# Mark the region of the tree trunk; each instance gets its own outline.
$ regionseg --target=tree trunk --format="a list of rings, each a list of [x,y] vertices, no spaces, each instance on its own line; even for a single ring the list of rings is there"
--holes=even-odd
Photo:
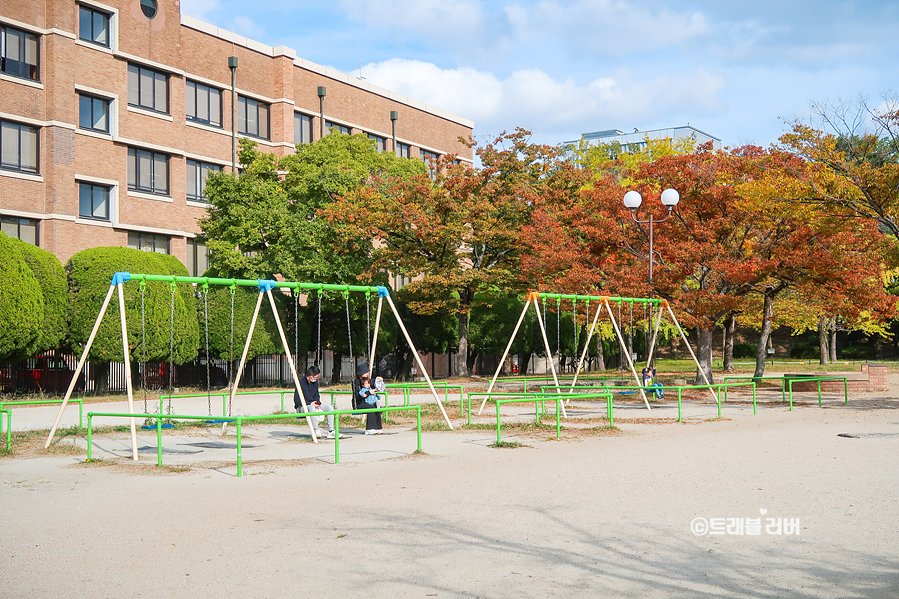
[[[764,293],[763,320],[756,358],[756,367],[753,377],[757,378],[764,375],[765,365],[767,354],[767,346],[770,339],[774,305],[774,298],[772,294]]]
[[[829,356],[828,339],[828,320],[824,315],[820,315],[818,322],[818,332],[820,356],[819,365],[827,365]]]
[[[479,353],[478,351],[470,351],[466,362],[468,369],[469,374],[473,373],[476,361],[478,357]]]
[[[94,376],[94,389],[96,394],[106,394],[109,389],[110,364],[107,362],[105,363],[99,363],[95,365]]]
[[[469,313],[465,311],[458,314],[458,350],[456,356],[456,366],[457,376],[469,377],[470,373],[468,362],[468,347]]]
[[[725,338],[723,352],[723,366],[725,372],[735,372],[734,358],[733,354],[736,323],[736,314],[730,313],[725,320],[724,332]]]
[[[605,360],[603,352],[603,345],[601,336],[597,332],[595,339],[596,349],[597,371],[605,371],[606,369]]]
[[[332,355],[333,357],[333,364],[331,378],[331,384],[336,385],[340,383],[342,360],[343,354],[335,351]]]
[[[837,359],[837,351],[836,347],[837,341],[837,318],[833,317],[830,321],[830,363],[836,363]]]
[[[713,380],[712,367],[713,328],[706,329],[702,327],[697,327],[698,335],[697,358],[699,366],[696,372],[696,384],[705,384],[706,377],[710,384]],[[705,374],[705,378],[701,374]]]

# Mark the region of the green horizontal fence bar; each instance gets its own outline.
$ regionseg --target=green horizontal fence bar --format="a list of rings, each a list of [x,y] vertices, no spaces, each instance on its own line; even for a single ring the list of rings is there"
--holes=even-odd
[[[2,424],[2,415],[5,413],[7,417],[6,442],[6,450],[11,452],[11,419],[12,411],[8,409],[0,409],[0,424]]]
[[[501,420],[500,415],[501,409],[501,405],[508,403],[518,403],[535,402],[535,414],[536,412],[536,403],[542,401],[547,401],[541,398],[518,398],[514,399],[495,400],[496,409],[497,431],[497,445],[501,444]],[[562,401],[562,397],[556,397],[554,400],[556,404],[556,430],[557,438],[560,438],[560,417],[561,411],[559,402]],[[537,414],[535,421],[539,423],[539,414]]]
[[[784,378],[784,384],[787,386],[789,395],[789,410],[793,410],[793,384],[797,382],[817,382],[818,405],[822,408],[822,392],[821,385],[822,381],[835,380],[842,380],[844,387],[844,394],[845,404],[848,404],[848,377],[832,376],[823,376],[819,377],[796,377]]]
[[[32,400],[6,401],[0,402],[0,410],[4,409],[8,406],[23,406],[35,404],[59,404],[63,403],[63,399],[56,399],[52,400]],[[79,415],[78,428],[83,429],[83,399],[75,399],[73,398],[68,401],[78,403],[79,407]],[[2,426],[2,419],[0,419],[0,435],[3,431]]]
[[[94,416],[118,418],[152,418],[156,420],[157,438],[157,465],[162,466],[162,433],[161,424],[163,419],[180,420],[206,420],[208,416],[125,413],[124,413],[89,412],[87,422],[87,461],[92,460],[92,420]],[[398,406],[390,407],[354,410],[340,410],[316,412],[316,415],[335,415],[335,463],[339,463],[339,422],[340,416],[350,414],[413,410],[416,412],[417,450],[421,452],[421,406]],[[274,414],[223,418],[222,421],[235,423],[237,438],[236,444],[238,477],[242,477],[242,426],[244,422],[264,420],[272,420],[291,419],[303,417],[295,414]]]

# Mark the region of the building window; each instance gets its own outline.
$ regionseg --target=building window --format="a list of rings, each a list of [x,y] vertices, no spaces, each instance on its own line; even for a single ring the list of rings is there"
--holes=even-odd
[[[208,202],[208,198],[205,194],[205,188],[206,180],[210,172],[222,172],[223,166],[187,159],[187,199],[194,201]]]
[[[190,276],[199,277],[204,275],[208,268],[208,258],[209,252],[207,246],[195,239],[187,239],[187,262],[186,266]]]
[[[18,239],[32,244],[33,245],[38,245],[39,237],[39,221],[28,219],[12,217],[0,216],[0,230],[9,237]]]
[[[38,128],[7,121],[0,121],[0,168],[28,173],[38,173]]]
[[[79,182],[79,216],[83,218],[106,221],[110,221],[109,213],[110,186]]]
[[[188,121],[193,121],[217,127],[222,127],[221,110],[221,90],[191,81],[187,81],[186,94],[186,117]]]
[[[169,158],[166,154],[133,148],[128,149],[128,189],[161,195],[168,195],[169,191],[168,177]]]
[[[110,14],[82,5],[79,8],[79,39],[102,46],[109,47],[109,34]]]
[[[167,114],[169,113],[168,100],[168,75],[145,67],[129,64],[128,69],[128,101],[129,105]]]
[[[151,19],[155,17],[157,13],[157,4],[156,0],[140,0],[140,4],[142,12],[147,18]]]
[[[312,143],[312,117],[299,113],[295,113],[294,118],[294,127],[295,145],[306,144]]]
[[[136,232],[132,231],[128,233],[128,247],[134,249],[165,254],[169,254],[169,236],[143,232]]]
[[[332,128],[336,128],[340,134],[351,135],[351,128],[331,121],[326,121],[325,125],[326,133],[330,133]]]
[[[411,157],[411,145],[400,142],[396,142],[396,155],[400,157],[409,158]]]
[[[238,133],[265,139],[269,139],[269,113],[270,109],[269,105],[243,96],[238,96]]]
[[[420,149],[420,156],[423,162],[433,168],[437,161],[439,157],[438,153],[422,149]]]
[[[5,26],[0,26],[0,72],[9,75],[39,81],[39,52],[38,37],[34,34]]]
[[[386,138],[382,137],[370,133],[367,134],[368,138],[374,140],[376,144],[376,148],[378,152],[386,152]]]
[[[79,94],[79,128],[105,133],[109,134],[109,112],[110,100],[84,94]]]

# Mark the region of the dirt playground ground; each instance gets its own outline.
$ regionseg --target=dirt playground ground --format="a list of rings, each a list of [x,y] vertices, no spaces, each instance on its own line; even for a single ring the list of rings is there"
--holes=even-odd
[[[0,458],[0,507],[4,532],[0,546],[0,598],[99,598],[452,597],[501,599],[522,597],[897,598],[899,592],[899,400],[896,392],[853,395],[848,407],[840,401],[807,402],[790,412],[780,403],[764,405],[754,417],[750,406],[733,404],[719,421],[706,404],[685,423],[649,423],[623,408],[615,413],[619,434],[581,434],[567,429],[558,441],[547,431],[504,431],[502,440],[523,443],[519,448],[492,448],[493,429],[422,433],[424,454],[412,455],[416,439],[407,426],[390,428],[396,435],[364,436],[352,430],[341,444],[341,464],[333,464],[333,444],[309,444],[301,427],[274,424],[248,432],[243,479],[235,476],[233,448],[212,461],[177,467],[196,458],[199,445],[167,437],[163,469],[155,467],[155,435],[143,431],[141,464],[128,463],[128,435],[96,441],[102,463],[84,465],[83,436],[69,452]],[[291,452],[267,453],[277,447],[287,448],[303,459],[283,459]]]

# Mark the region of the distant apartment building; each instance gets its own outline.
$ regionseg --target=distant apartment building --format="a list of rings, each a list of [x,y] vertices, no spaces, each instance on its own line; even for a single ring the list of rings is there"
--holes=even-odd
[[[4,0],[0,5],[0,226],[7,235],[29,241],[56,254],[64,262],[79,250],[100,246],[123,246],[172,254],[184,262],[192,274],[205,271],[205,247],[196,241],[198,219],[205,215],[204,181],[210,172],[232,170],[232,106],[236,105],[236,136],[255,140],[264,151],[285,155],[295,151],[295,145],[313,142],[334,127],[345,133],[363,133],[374,139],[378,149],[421,161],[449,153],[470,164],[473,151],[458,140],[472,136],[473,122],[298,57],[293,49],[282,46],[273,48],[180,14],[179,0]],[[236,63],[235,100],[232,104],[232,66]]]
[[[698,145],[712,141],[714,149],[722,149],[722,140],[688,125],[684,126],[649,130],[640,130],[636,129],[632,132],[628,133],[616,129],[584,133],[580,139],[563,143],[567,146],[575,146],[582,141],[587,144],[595,145],[602,144],[616,144],[625,152],[642,149],[647,145],[647,140],[659,140],[668,139],[675,140],[692,139]]]

